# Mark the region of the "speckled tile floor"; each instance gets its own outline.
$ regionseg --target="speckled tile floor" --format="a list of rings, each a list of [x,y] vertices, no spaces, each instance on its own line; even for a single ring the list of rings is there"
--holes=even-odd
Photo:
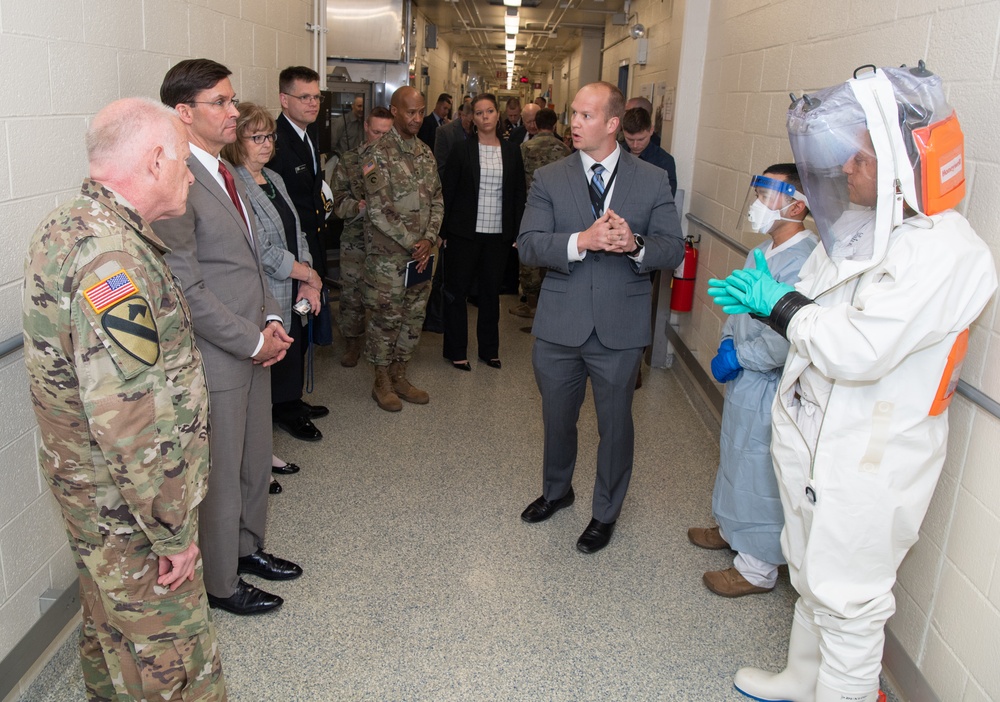
[[[441,357],[441,335],[425,334],[408,375],[431,394],[431,403],[392,414],[379,410],[370,397],[372,375],[369,367],[343,368],[338,363],[341,344],[316,352],[316,391],[308,401],[329,406],[332,414],[316,421],[325,440],[309,445],[276,430],[275,451],[304,468],[300,474],[281,478],[284,493],[271,497],[267,550],[302,564],[305,576],[287,583],[254,582],[286,598],[279,612],[246,619],[213,611],[231,700],[261,700],[463,700],[746,700],[732,688],[732,675],[739,666],[783,667],[794,596],[785,576],[771,594],[725,601],[702,586],[701,572],[730,566],[729,552],[705,552],[687,543],[687,527],[711,524],[710,496],[718,457],[717,433],[702,421],[671,371],[644,367],[644,385],[635,398],[636,462],[629,493],[610,547],[589,557],[575,551],[575,541],[589,520],[597,441],[593,403],[588,395],[581,417],[575,505],[544,523],[530,526],[519,520],[520,511],[540,493],[542,440],[539,397],[530,366],[531,336],[518,330],[525,322],[506,313],[514,298],[504,297],[501,322],[503,370],[495,370],[473,360],[473,373],[456,372]],[[49,702],[84,699],[74,640],[64,645],[22,699]]]

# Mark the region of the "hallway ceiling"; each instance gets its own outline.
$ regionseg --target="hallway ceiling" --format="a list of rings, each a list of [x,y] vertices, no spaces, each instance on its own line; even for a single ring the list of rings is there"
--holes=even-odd
[[[608,15],[622,12],[626,0],[525,0],[519,9],[519,32],[516,38],[516,75],[539,72],[549,74],[552,67],[562,68],[565,58],[577,49],[583,32],[603,32]],[[471,71],[491,80],[497,80],[498,73],[506,74],[504,19],[507,9],[500,0],[414,0],[414,5],[438,30],[438,36],[443,39],[470,64]]]

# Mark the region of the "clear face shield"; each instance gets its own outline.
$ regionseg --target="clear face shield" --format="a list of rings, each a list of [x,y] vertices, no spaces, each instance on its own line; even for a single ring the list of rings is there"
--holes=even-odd
[[[806,196],[789,183],[782,180],[761,175],[754,175],[741,211],[742,231],[766,235],[770,234],[781,221],[795,222],[799,221],[785,216],[789,207],[796,201],[802,201],[808,206]]]
[[[932,214],[954,206],[964,194],[962,136],[952,109],[945,101],[939,77],[925,70],[922,63],[916,68],[883,68],[796,100],[789,109],[787,124],[792,151],[824,247],[831,260],[866,262],[881,256],[887,247],[890,233],[910,213]]]

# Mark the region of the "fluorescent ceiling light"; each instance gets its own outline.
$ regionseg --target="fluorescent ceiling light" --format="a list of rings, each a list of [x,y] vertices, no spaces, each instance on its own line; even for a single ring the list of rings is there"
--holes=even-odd
[[[505,47],[506,51],[511,52],[516,51],[516,36],[512,35],[508,35],[505,40]]]
[[[511,7],[521,7],[521,0],[503,0],[504,6]]]
[[[504,19],[505,30],[507,34],[517,35],[519,29],[519,16],[517,8],[508,8],[507,13]]]

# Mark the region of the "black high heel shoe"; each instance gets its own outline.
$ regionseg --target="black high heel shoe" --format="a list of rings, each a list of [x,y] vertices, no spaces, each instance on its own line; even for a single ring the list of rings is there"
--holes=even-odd
[[[501,369],[502,365],[499,358],[495,358],[493,359],[481,359],[489,367],[497,369]]]
[[[470,363],[467,361],[463,361],[459,362],[453,361],[452,363],[453,367],[459,370],[466,371],[471,371],[472,369]]]

